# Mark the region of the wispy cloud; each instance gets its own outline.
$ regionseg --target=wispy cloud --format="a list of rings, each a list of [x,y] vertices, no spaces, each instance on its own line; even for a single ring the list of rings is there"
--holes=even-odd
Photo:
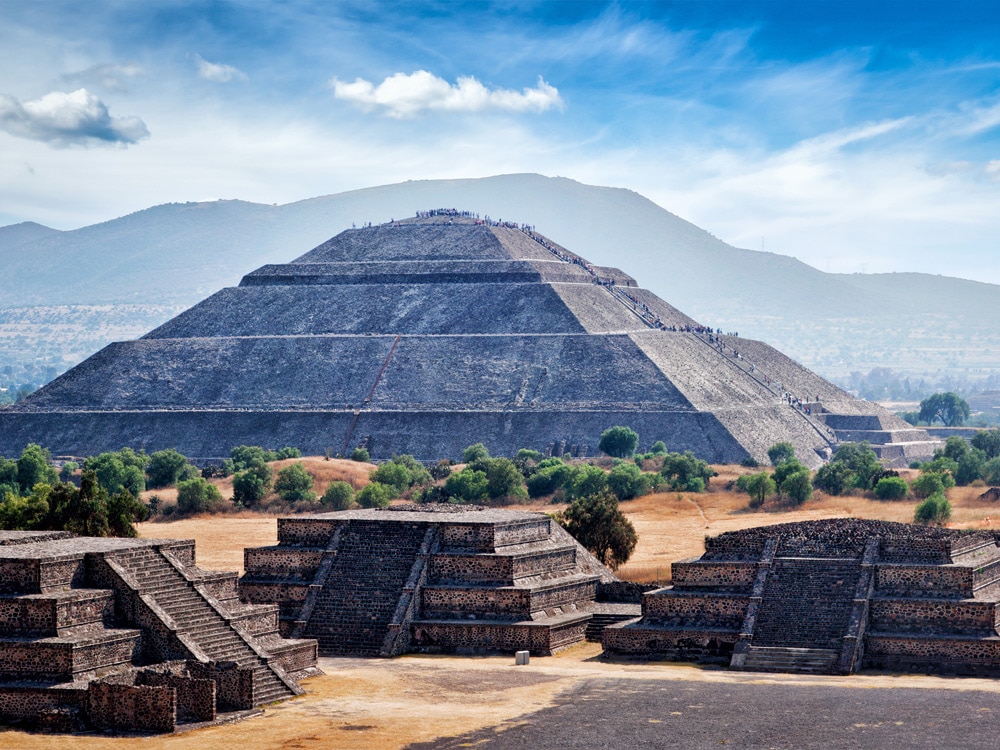
[[[0,128],[13,135],[58,146],[131,145],[150,135],[144,122],[137,117],[112,117],[106,105],[96,96],[85,89],[79,89],[70,93],[52,92],[36,100],[22,101],[0,93]]]
[[[142,66],[136,63],[126,63],[124,64],[109,64],[95,65],[82,70],[61,75],[60,80],[71,85],[98,86],[108,90],[117,91],[125,91],[128,87],[128,81],[144,74],[144,70]]]
[[[425,111],[439,111],[457,113],[470,113],[494,110],[517,112],[543,112],[554,107],[561,108],[563,103],[558,90],[539,77],[536,87],[524,89],[520,92],[509,89],[489,89],[474,77],[469,76],[459,77],[455,85],[422,69],[410,74],[398,73],[388,77],[378,85],[360,78],[350,83],[333,78],[331,82],[335,97],[352,103],[367,111],[380,110],[394,118],[408,118]]]
[[[213,63],[208,61],[196,54],[195,58],[198,68],[198,73],[200,77],[206,80],[219,83],[227,83],[237,80],[247,80],[247,76],[243,71],[236,67],[230,65],[219,63]]]

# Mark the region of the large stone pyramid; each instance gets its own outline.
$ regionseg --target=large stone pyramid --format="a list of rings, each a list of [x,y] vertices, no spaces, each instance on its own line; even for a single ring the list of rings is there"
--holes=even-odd
[[[201,459],[226,456],[234,444],[295,445],[308,452],[337,454],[362,444],[377,458],[405,452],[427,460],[459,455],[464,446],[481,441],[499,456],[525,447],[556,453],[594,454],[601,431],[619,423],[636,429],[645,446],[657,440],[715,463],[766,458],[766,448],[781,439],[792,442],[801,458],[815,467],[839,440],[869,440],[885,459],[899,461],[930,453],[935,444],[927,436],[874,404],[857,400],[763,343],[718,333],[683,314],[616,269],[596,267],[530,229],[449,212],[427,212],[413,219],[345,231],[289,264],[263,266],[138,340],[112,344],[0,416],[0,454],[12,455],[33,440],[61,455],[86,455],[127,446],[156,450],[171,447]]]

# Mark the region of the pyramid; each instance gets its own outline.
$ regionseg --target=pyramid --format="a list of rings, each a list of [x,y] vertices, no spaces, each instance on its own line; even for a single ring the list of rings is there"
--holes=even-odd
[[[494,455],[510,455],[524,446],[551,454],[594,455],[602,430],[627,424],[639,433],[643,447],[662,439],[670,450],[689,451],[710,462],[763,461],[774,442],[789,441],[805,463],[816,467],[841,440],[868,440],[885,460],[896,463],[931,454],[936,442],[877,405],[857,400],[764,343],[722,333],[683,314],[618,269],[597,267],[528,227],[449,210],[421,212],[414,218],[347,230],[290,263],[263,266],[137,340],[111,344],[0,416],[0,454],[15,455],[27,442],[38,442],[59,455],[89,455],[126,446],[149,451],[172,447],[197,460],[225,457],[234,445],[296,446],[309,453],[345,453],[360,444],[378,459],[405,452],[424,460],[458,456],[469,443],[484,442]]]

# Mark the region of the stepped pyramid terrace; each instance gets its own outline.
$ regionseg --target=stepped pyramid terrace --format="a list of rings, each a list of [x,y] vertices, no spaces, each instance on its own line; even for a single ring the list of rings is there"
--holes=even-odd
[[[597,267],[526,226],[488,221],[456,211],[431,211],[407,220],[345,231],[290,263],[261,267],[138,340],[111,344],[15,406],[0,411],[0,455],[15,455],[31,441],[62,455],[85,456],[126,446],[151,451],[172,447],[197,460],[225,458],[234,445],[297,446],[307,453],[343,453],[362,445],[377,459],[405,452],[427,461],[458,456],[466,445],[482,441],[494,455],[510,455],[524,447],[558,455],[594,455],[601,432],[614,425],[629,425],[646,441],[663,440],[671,451],[689,450],[708,462],[766,461],[766,449],[778,441],[792,442],[800,459],[816,468],[840,441],[868,441],[887,464],[929,456],[938,443],[875,404],[857,400],[762,342],[732,336],[692,319],[648,291],[620,269]]]
[[[195,566],[193,541],[76,537],[69,533],[0,531],[0,721],[55,731],[94,729],[117,731],[170,732],[185,725],[228,720],[254,713],[259,706],[301,694],[297,679],[316,672],[317,645],[315,640],[282,638],[278,631],[278,608],[272,604],[248,605],[239,601],[236,573],[206,572]]]
[[[358,510],[282,518],[278,522],[279,545],[245,550],[246,573],[240,581],[240,592],[249,602],[276,602],[280,609],[280,633],[291,638],[316,638],[322,655],[392,656],[408,652],[474,653],[527,651],[545,656],[586,639],[598,640],[602,626],[635,616],[640,586],[620,581],[547,515],[470,506],[406,504],[383,509]]]
[[[963,531],[859,519],[834,519],[758,527],[708,538],[702,557],[673,563],[672,586],[643,594],[642,619],[610,625],[602,633],[603,650],[610,655],[649,657],[717,664],[752,671],[851,673],[863,668],[1000,677],[1000,551],[995,533]]]

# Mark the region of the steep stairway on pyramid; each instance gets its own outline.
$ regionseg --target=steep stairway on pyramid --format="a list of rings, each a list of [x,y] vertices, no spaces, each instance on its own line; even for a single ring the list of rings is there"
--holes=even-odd
[[[248,602],[278,602],[282,634],[295,636],[301,633],[317,639],[321,653],[393,656],[407,651],[476,653],[527,650],[542,656],[583,640],[601,584],[619,581],[545,515],[460,506],[430,504],[321,514],[279,519],[279,545],[246,550],[240,593]]]

